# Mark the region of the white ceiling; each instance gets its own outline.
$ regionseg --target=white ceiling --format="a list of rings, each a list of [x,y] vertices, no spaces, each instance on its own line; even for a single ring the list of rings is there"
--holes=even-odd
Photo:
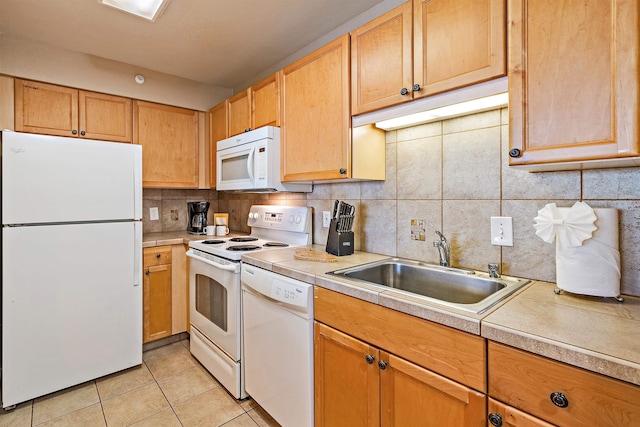
[[[0,33],[45,43],[50,45],[126,63],[211,85],[232,88],[247,81],[377,4],[384,0],[171,0],[162,15],[154,23],[100,4],[95,0],[0,0]]]

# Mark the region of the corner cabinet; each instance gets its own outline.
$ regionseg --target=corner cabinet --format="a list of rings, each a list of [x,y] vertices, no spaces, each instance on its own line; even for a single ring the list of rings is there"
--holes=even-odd
[[[133,142],[143,146],[143,188],[198,188],[199,182],[199,121],[198,112],[193,110],[135,100],[133,106]]]
[[[102,140],[118,142],[132,142],[132,99],[76,89],[44,83],[15,79],[15,130],[21,132]]]
[[[522,166],[533,171],[579,169],[590,167],[623,166],[636,166],[620,160],[640,155],[639,126],[639,57],[637,53],[640,46],[639,1],[599,0],[572,2],[543,2],[531,0],[509,0],[509,89],[510,141],[509,162],[510,166]]]
[[[340,425],[359,426],[480,426],[486,423],[486,397],[482,391],[486,387],[485,372],[485,342],[483,338],[474,336],[328,290],[316,287],[314,292],[315,330],[314,372],[315,392],[315,425],[319,427]]]
[[[499,427],[504,426],[548,426],[547,422],[559,426],[572,426],[577,425],[607,427],[627,427],[640,425],[640,387],[507,346],[489,341],[488,350],[489,393],[491,397],[488,416],[489,426]]]
[[[352,92],[352,114],[356,115],[473,84],[506,75],[506,0],[414,0],[405,3],[351,32]]]
[[[351,177],[351,143],[349,92],[349,35],[346,34],[303,58],[284,68],[282,72],[281,118],[282,122],[281,139],[281,173],[283,182],[342,179]]]

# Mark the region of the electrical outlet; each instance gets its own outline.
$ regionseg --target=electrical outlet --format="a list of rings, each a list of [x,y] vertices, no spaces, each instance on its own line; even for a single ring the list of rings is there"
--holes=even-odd
[[[513,234],[512,217],[491,217],[491,245],[508,246],[513,246]]]
[[[150,220],[159,220],[159,214],[158,207],[151,207],[150,210]]]
[[[330,211],[323,211],[323,226],[324,228],[328,228],[330,227],[331,219],[331,215]]]

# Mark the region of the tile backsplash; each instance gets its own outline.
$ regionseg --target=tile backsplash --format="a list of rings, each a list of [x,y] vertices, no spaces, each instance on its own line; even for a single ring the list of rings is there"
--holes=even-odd
[[[340,199],[356,206],[356,249],[437,263],[439,258],[437,249],[431,243],[436,240],[435,230],[442,231],[451,244],[451,260],[453,265],[486,271],[488,263],[499,262],[504,274],[555,282],[555,245],[546,243],[536,236],[533,222],[538,210],[548,203],[569,207],[581,199],[593,207],[610,207],[619,209],[622,280],[622,294],[640,296],[640,172],[640,168],[634,168],[535,173],[508,167],[508,110],[501,109],[388,132],[386,154],[386,181],[376,182],[316,184],[312,193],[307,195],[307,204],[314,208],[314,242],[325,244],[328,230],[322,227],[322,210],[331,210],[334,199]],[[490,216],[513,217],[514,247],[492,246],[490,239]],[[416,219],[425,220],[426,240],[412,239],[412,222]]]
[[[580,199],[595,207],[611,207],[619,210],[622,279],[621,284],[623,294],[640,296],[640,168],[633,168],[535,173],[508,167],[508,110],[502,109],[387,132],[385,181],[315,184],[312,193],[254,194],[228,193],[211,190],[186,190],[144,189],[144,232],[187,230],[187,201],[209,200],[209,221],[215,212],[229,212],[231,230],[249,233],[246,220],[250,205],[257,204],[306,205],[314,209],[313,243],[326,244],[328,228],[322,228],[322,211],[331,211],[335,199],[343,200],[357,207],[354,227],[356,250],[438,263],[438,250],[431,245],[436,238],[435,229],[444,233],[451,245],[452,265],[487,271],[487,263],[500,263],[503,274],[555,282],[555,246],[544,242],[535,235],[534,218],[543,206],[554,201],[559,207],[568,207]],[[492,246],[490,239],[490,216],[513,217],[514,247]],[[149,221],[149,207],[159,207],[160,221]],[[415,238],[416,219],[425,232],[425,240]]]

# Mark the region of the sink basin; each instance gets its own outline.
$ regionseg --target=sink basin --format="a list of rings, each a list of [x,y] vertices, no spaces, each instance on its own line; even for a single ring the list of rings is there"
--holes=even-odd
[[[485,272],[445,267],[398,258],[391,258],[375,262],[333,271],[328,274],[384,287],[391,291],[420,297],[432,302],[479,314],[485,311],[529,282],[528,280],[504,276],[497,278],[492,278]]]

